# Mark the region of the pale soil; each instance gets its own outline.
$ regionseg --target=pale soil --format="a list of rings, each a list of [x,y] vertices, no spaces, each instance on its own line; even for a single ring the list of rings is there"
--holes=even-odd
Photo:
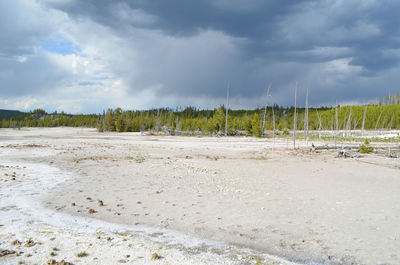
[[[89,129],[56,128],[54,129],[0,130],[0,164],[14,167],[0,167],[0,196],[0,249],[14,249],[8,244],[15,239],[23,240],[31,237],[45,243],[34,246],[38,252],[31,257],[0,258],[0,262],[24,260],[28,264],[41,263],[49,258],[49,246],[60,245],[60,253],[55,259],[64,257],[75,264],[87,264],[87,260],[96,264],[115,264],[121,262],[144,264],[151,262],[169,264],[227,264],[286,263],[269,255],[278,256],[295,262],[333,264],[400,264],[400,170],[389,166],[399,166],[399,160],[368,155],[358,159],[337,158],[337,151],[310,152],[304,148],[296,151],[285,148],[291,144],[279,139],[272,150],[272,139],[146,136],[130,133],[99,133]],[[18,185],[30,191],[34,188],[42,190],[24,195],[42,202],[46,209],[39,208],[31,212],[20,213],[7,207],[6,198],[21,190]],[[50,169],[35,169],[39,165],[46,165],[61,171],[47,174],[49,180],[36,187],[25,183],[40,183],[40,173]],[[113,240],[98,239],[95,231],[105,232]],[[11,181],[3,173],[17,171],[17,181]],[[81,248],[90,255],[85,258],[74,257]],[[150,261],[152,252],[158,252],[164,259]],[[10,216],[21,224],[5,220],[2,216]],[[130,233],[116,234],[111,232],[126,230]],[[102,200],[105,206],[99,206],[97,200]],[[109,227],[111,222],[122,226]],[[89,214],[88,209],[95,209],[95,213]],[[91,218],[106,221],[99,223]],[[43,229],[52,233],[40,233]],[[74,220],[81,225],[75,227]],[[69,172],[66,178],[63,172]]]

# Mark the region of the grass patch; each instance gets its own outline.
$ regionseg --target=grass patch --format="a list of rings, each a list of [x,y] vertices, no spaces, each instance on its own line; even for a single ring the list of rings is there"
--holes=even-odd
[[[265,156],[261,156],[257,157],[250,157],[251,160],[267,160],[269,159]]]
[[[138,163],[142,163],[146,160],[144,159],[146,158],[139,156],[135,158],[135,161]]]
[[[80,258],[88,256],[88,253],[84,252],[81,252],[76,255],[76,256]]]
[[[42,231],[39,233],[48,234],[54,234],[54,232],[50,231]]]

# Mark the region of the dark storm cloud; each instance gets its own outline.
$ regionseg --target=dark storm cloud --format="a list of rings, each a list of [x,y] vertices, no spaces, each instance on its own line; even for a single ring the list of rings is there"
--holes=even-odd
[[[112,1],[103,0],[97,1],[93,0],[91,1],[76,1],[66,2],[62,4],[56,2],[49,5],[60,9],[77,18],[82,18],[89,17],[98,22],[114,27],[120,28],[120,22],[125,19],[116,10],[123,8],[127,11],[132,10],[139,10],[144,12],[149,15],[153,15],[157,20],[152,23],[140,26],[156,29],[161,29],[171,34],[195,34],[199,28],[210,28],[227,32],[240,36],[247,36],[251,35],[255,38],[261,31],[265,31],[270,26],[268,22],[273,21],[276,16],[280,15],[291,6],[283,1],[279,3],[270,3],[263,1],[215,1],[211,0],[199,1],[184,1],[180,0],[162,1]],[[134,26],[139,26],[136,21],[129,23]]]
[[[53,4],[53,6],[65,11],[73,17],[82,18],[89,17],[93,20],[126,33],[126,26],[141,27],[160,30],[173,35],[197,34],[199,29],[210,29],[220,31],[234,37],[248,39],[246,52],[255,56],[272,56],[276,53],[288,53],[284,59],[297,61],[297,57],[288,56],[291,51],[305,51],[321,46],[351,47],[355,49],[353,64],[364,66],[368,70],[379,70],[381,65],[383,69],[393,64],[390,59],[379,54],[379,50],[399,45],[400,17],[396,14],[400,8],[400,2],[387,0],[379,1],[312,1],[308,0],[298,1],[288,0],[284,1],[238,0],[233,1],[219,0],[192,1],[178,0],[164,1],[160,0],[152,1],[137,0],[129,1],[73,1],[62,4]],[[121,15],[123,10],[127,14],[134,10],[133,16],[140,16],[137,20],[129,21]],[[140,20],[141,13],[144,20]],[[144,18],[147,15],[148,21]],[[373,56],[374,59],[367,59]]]
[[[20,0],[0,2],[0,77],[7,80],[1,88],[9,94],[28,93],[27,87],[32,87],[32,92],[68,84],[77,91],[89,93],[100,89],[106,99],[107,93],[118,94],[121,98],[146,97],[146,104],[156,107],[162,104],[201,104],[211,98],[219,102],[225,97],[227,81],[230,80],[233,102],[243,100],[243,105],[262,105],[267,84],[272,83],[274,99],[278,104],[291,105],[294,84],[299,80],[301,92],[309,86],[312,92],[312,102],[316,104],[355,100],[366,101],[386,94],[382,87],[396,88],[400,78],[397,73],[400,69],[400,19],[396,12],[400,9],[400,2],[391,0],[323,0],[288,0],[276,1],[254,0],[207,0],[197,1],[175,0],[133,0],[129,1],[87,0],[43,0],[31,1]],[[55,61],[45,52],[72,56],[58,56]],[[62,23],[54,23],[60,15],[65,17]],[[104,82],[98,83],[100,77],[107,78]],[[69,72],[64,70],[73,64]]]

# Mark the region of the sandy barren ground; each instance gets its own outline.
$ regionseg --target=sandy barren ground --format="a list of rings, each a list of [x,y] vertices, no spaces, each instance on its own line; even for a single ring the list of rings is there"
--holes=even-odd
[[[338,158],[336,151],[310,152],[304,148],[295,151],[284,148],[289,144],[284,140],[278,140],[273,151],[271,139],[144,136],[131,133],[121,134],[101,133],[88,129],[55,128],[50,129],[0,130],[0,249],[23,251],[20,256],[10,255],[0,258],[0,264],[16,264],[19,260],[29,264],[41,264],[50,259],[64,259],[75,264],[149,264],[288,264],[292,262],[311,264],[400,264],[400,179],[399,160],[369,155],[355,159]],[[29,248],[23,245],[31,237],[37,244]],[[89,256],[80,258],[75,255],[83,251]],[[161,259],[151,260],[152,253],[160,255]],[[10,244],[17,239],[23,244]]]

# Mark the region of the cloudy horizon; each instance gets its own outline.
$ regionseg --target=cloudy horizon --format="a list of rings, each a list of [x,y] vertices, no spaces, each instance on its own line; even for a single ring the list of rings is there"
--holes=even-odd
[[[144,109],[164,107],[190,106],[212,109],[225,103],[227,83],[230,82],[230,107],[235,108],[255,108],[265,105],[267,87],[271,85],[269,103],[285,106],[293,105],[295,84],[299,83],[299,105],[304,105],[306,88],[310,90],[310,104],[314,106],[341,104],[364,104],[392,93],[399,93],[400,69],[400,19],[396,12],[400,9],[400,2],[388,0],[357,0],[287,1],[239,0],[205,0],[195,1],[173,0],[121,0],[117,1],[95,0],[18,0],[0,2],[0,92],[0,109],[15,109],[24,111],[40,108],[50,111],[63,111],[71,113],[101,113],[104,109],[120,107],[124,109]]]

